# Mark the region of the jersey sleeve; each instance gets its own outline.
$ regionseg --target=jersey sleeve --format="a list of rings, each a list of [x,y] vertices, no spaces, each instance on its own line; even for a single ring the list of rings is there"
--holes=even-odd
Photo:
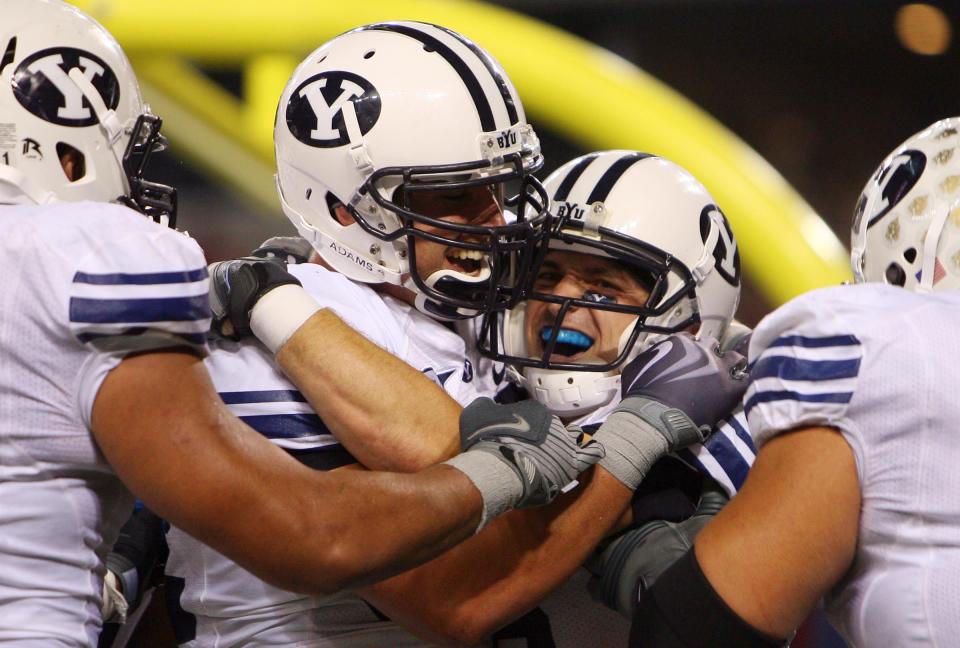
[[[159,227],[136,227],[120,236],[99,238],[93,249],[81,258],[71,279],[68,296],[68,319],[70,335],[92,352],[81,371],[79,400],[84,419],[88,423],[94,398],[106,374],[129,354],[177,348],[184,348],[200,356],[206,356],[205,338],[210,324],[208,296],[208,276],[204,257],[198,245],[187,236]]]
[[[837,288],[807,294],[789,303],[766,318],[759,324],[751,341],[749,357],[751,361],[750,382],[744,401],[750,432],[758,448],[779,432],[806,426],[831,426],[848,433],[850,425],[848,410],[857,388],[863,356],[863,346],[851,321],[845,314],[842,304],[834,299]]]
[[[740,407],[716,425],[714,431],[705,443],[691,446],[678,451],[677,456],[686,463],[710,477],[720,485],[729,497],[733,497],[741,488],[756,457],[756,448],[749,432],[747,419],[744,409]]]

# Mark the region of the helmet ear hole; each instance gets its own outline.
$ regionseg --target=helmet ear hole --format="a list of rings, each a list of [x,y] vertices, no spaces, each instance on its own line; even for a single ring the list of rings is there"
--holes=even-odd
[[[64,142],[60,142],[56,144],[56,149],[62,168],[69,182],[75,182],[86,176],[85,159],[84,154],[79,150],[71,145]]]
[[[897,263],[891,263],[887,268],[885,272],[885,279],[888,284],[903,287],[905,284],[906,278],[906,274],[903,268]]]
[[[915,261],[917,254],[916,249],[911,247],[904,251],[903,256],[906,261],[911,264]]]

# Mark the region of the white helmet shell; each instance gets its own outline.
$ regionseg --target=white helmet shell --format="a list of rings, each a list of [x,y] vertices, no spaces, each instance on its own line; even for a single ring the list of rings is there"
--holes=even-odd
[[[636,324],[623,331],[617,360],[591,371],[589,366],[549,362],[546,350],[541,358],[530,360],[536,353],[526,347],[524,307],[505,312],[503,323],[503,346],[507,362],[513,363],[531,394],[560,415],[577,416],[609,402],[619,393],[619,367],[662,336],[699,323],[698,334],[721,338],[737,308],[740,290],[740,260],[732,229],[714,199],[692,175],[669,160],[633,151],[616,150],[588,154],[568,162],[548,177],[544,183],[551,200],[551,210],[560,224],[552,230],[548,247],[608,257],[651,275],[656,280],[649,303],[637,312]],[[603,308],[600,304],[578,303],[576,307]],[[537,299],[537,292],[529,292],[528,299]],[[553,338],[559,333],[560,322],[556,323]]]
[[[403,285],[443,301],[443,285],[456,278],[448,276],[421,279],[411,270],[413,224],[429,221],[404,208],[397,188],[489,184],[510,180],[536,181],[526,176],[542,164],[538,141],[526,118],[514,87],[498,63],[471,41],[445,28],[415,21],[368,25],[335,38],[307,56],[294,73],[280,99],[275,130],[279,191],[285,213],[331,267],[356,281]],[[333,215],[333,205],[345,205],[357,223],[342,225]],[[447,238],[454,241],[470,232],[450,228]],[[471,300],[452,298],[454,306],[468,307]],[[515,226],[517,233],[527,229],[522,217]],[[459,285],[480,283],[465,275]],[[472,233],[480,237],[490,235],[487,230]]]
[[[960,288],[960,148],[960,116],[938,121],[905,141],[884,160],[867,183],[858,201],[852,232],[851,258],[852,268],[857,282],[882,282],[921,292]]]
[[[0,136],[0,202],[111,201],[121,198],[148,213],[153,198],[158,202],[152,207],[176,207],[172,189],[143,181],[140,172],[159,139],[159,122],[144,106],[133,70],[116,40],[99,24],[75,8],[57,0],[4,0],[0,39],[0,121],[6,129]],[[79,177],[68,178],[60,158],[72,154]],[[138,146],[130,147],[132,138]]]

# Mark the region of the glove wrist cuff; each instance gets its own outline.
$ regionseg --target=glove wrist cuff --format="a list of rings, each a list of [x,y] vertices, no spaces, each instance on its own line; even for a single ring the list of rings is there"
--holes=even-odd
[[[272,353],[276,354],[295,332],[315,313],[322,309],[317,301],[298,284],[286,284],[269,291],[260,298],[251,310],[250,319],[250,326],[253,333]]]
[[[705,435],[685,413],[678,409],[669,407],[657,401],[641,396],[630,396],[622,401],[614,411],[629,413],[641,419],[663,435],[669,446],[669,450],[673,451],[704,440]]]
[[[444,463],[457,469],[465,474],[479,491],[483,500],[483,510],[480,523],[473,533],[478,533],[491,520],[515,507],[523,493],[523,483],[518,473],[504,461],[491,452],[474,446],[476,448],[455,456]]]

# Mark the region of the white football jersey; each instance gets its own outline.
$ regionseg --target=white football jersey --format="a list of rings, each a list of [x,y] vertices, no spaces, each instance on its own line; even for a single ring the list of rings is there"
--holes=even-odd
[[[170,552],[166,570],[168,595],[180,603],[170,611],[179,643],[192,647],[269,646],[327,647],[420,646],[425,644],[379,614],[362,599],[350,594],[315,597],[288,592],[267,584],[226,557],[174,528],[167,535]],[[492,396],[495,385],[491,377],[478,375],[474,368],[481,360],[459,334],[408,305],[314,264],[302,264],[288,268],[320,303],[336,312],[346,323],[372,341],[430,377],[463,406],[482,395]],[[255,341],[213,341],[207,363],[214,385],[231,411],[255,429],[305,463],[319,469],[330,469],[356,462],[336,440],[294,385],[279,371],[270,353]]]
[[[100,453],[89,429],[92,407],[103,378],[130,352],[185,346],[204,354],[204,338],[209,325],[207,265],[198,246],[185,236],[158,225],[126,207],[97,203],[73,203],[44,206],[0,206],[0,276],[5,284],[0,294],[0,583],[0,644],[40,648],[95,645],[101,628],[100,609],[104,560],[122,524],[132,512],[133,499]]]
[[[956,323],[960,316],[960,292],[920,294],[876,283],[823,289],[796,299],[761,321],[751,341],[750,356],[754,363],[745,403],[751,431],[759,447],[778,432],[802,426],[831,426],[842,432],[855,457],[862,498],[857,552],[851,569],[826,598],[828,616],[852,646],[955,646],[960,632],[960,607],[957,603],[960,566],[960,445],[957,440],[960,401],[952,391],[960,381],[960,341]]]

